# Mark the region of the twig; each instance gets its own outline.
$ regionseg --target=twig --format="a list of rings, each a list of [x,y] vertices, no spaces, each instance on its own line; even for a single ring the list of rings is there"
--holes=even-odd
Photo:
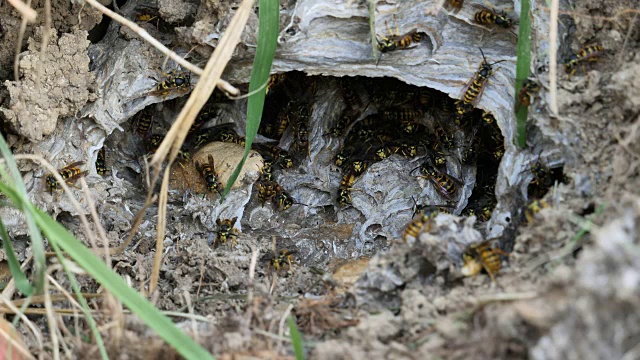
[[[637,11],[634,15],[633,19],[629,22],[628,29],[623,45],[620,51],[619,50],[618,61],[618,62],[619,67],[622,63],[624,54],[625,54],[625,49],[632,34],[634,28],[633,27],[637,19],[638,15]]]
[[[7,0],[21,15],[24,20],[30,23],[34,23],[37,17],[37,12],[30,7],[30,0],[26,4],[19,0]]]
[[[52,344],[51,346],[53,350],[53,358],[56,360],[60,359],[60,355],[59,350],[60,350],[56,317],[55,316],[53,310],[53,305],[51,300],[51,296],[49,292],[49,281],[44,281],[43,295],[44,297],[44,307],[46,311],[47,325],[48,323],[50,340]]]
[[[13,357],[12,350],[17,349],[20,353],[20,354],[30,359],[35,359],[31,354],[24,343],[15,339],[10,332],[12,332],[20,337],[20,333],[14,328],[0,327],[0,333],[5,340],[9,345],[7,349],[2,349],[6,352],[3,354],[7,360],[8,359],[21,358],[19,357]]]
[[[26,26],[28,21],[26,17],[23,17],[20,25],[18,37],[16,41],[16,52],[14,58],[14,81],[19,81],[19,55],[21,51],[24,37],[24,34],[26,30]],[[30,8],[31,0],[27,0],[27,3],[23,5],[30,10],[36,11]],[[18,1],[20,0],[13,0]]]
[[[134,219],[134,223],[132,227],[126,240],[119,246],[115,248],[110,248],[110,255],[116,255],[122,253],[131,242],[133,238],[137,233],[137,230],[142,222],[145,214],[149,207],[157,200],[157,196],[154,196],[150,190],[145,201],[145,203],[141,209],[139,210]]]
[[[291,303],[289,305],[283,314],[283,315],[280,320],[279,324],[279,328],[278,335],[280,336],[284,336],[284,328],[286,320],[289,315],[294,307]],[[279,347],[283,344],[279,343],[278,343],[278,347]]]
[[[164,45],[154,38],[145,30],[133,22],[114,12],[104,6],[95,0],[84,0],[89,4],[114,20],[129,28],[164,54],[191,72],[201,76],[203,75],[204,71],[200,68],[185,60],[181,56],[164,46]],[[215,85],[226,92],[235,95],[239,95],[239,90],[224,80],[218,78]]]
[[[485,305],[494,302],[514,301],[521,300],[528,300],[533,299],[539,296],[538,292],[533,292],[511,293],[502,293],[494,294],[483,296],[478,297],[476,301],[476,305],[479,306]]]
[[[37,65],[36,72],[36,83],[35,88],[40,90],[41,78],[42,80],[43,64],[45,63],[45,59],[46,51],[48,46],[51,30],[51,0],[45,0],[45,7],[44,5],[45,13],[45,22],[42,34],[40,54],[40,60]]]
[[[35,337],[37,342],[39,351],[44,351],[43,342],[42,336],[40,332],[30,320],[25,316],[26,312],[22,312],[15,306],[13,304],[8,298],[3,295],[0,295],[0,301],[4,302],[13,314],[17,314],[20,319],[24,322],[31,331]]]
[[[102,225],[96,209],[94,201],[85,179],[81,177],[80,182],[83,190],[85,194],[85,198],[91,214],[98,233],[103,242],[104,248],[105,261],[108,267],[111,267],[111,261],[109,251],[109,241],[107,238],[106,233]],[[96,249],[97,251],[97,244]]]
[[[557,50],[558,20],[558,16],[559,0],[551,0],[550,24],[549,35],[549,73],[550,87],[549,91],[550,97],[550,110],[553,116],[558,116],[557,91]]]
[[[168,199],[168,190],[170,175],[169,167],[167,167],[162,182],[158,207],[158,213],[159,211],[157,227],[156,250],[150,279],[149,290],[149,294],[152,294],[155,290],[157,286],[162,262],[164,246],[164,240],[166,229],[166,210]]]

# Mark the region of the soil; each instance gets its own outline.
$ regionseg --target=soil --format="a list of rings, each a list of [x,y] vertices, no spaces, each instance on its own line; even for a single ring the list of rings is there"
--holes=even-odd
[[[458,127],[444,117],[445,106],[433,100],[432,110],[420,114],[420,124],[431,137],[441,123],[454,140],[443,171],[461,180],[457,198],[424,224],[410,238],[401,239],[417,205],[441,205],[445,200],[428,179],[414,179],[425,155],[402,157],[399,152],[371,165],[350,187],[352,206],[338,206],[335,195],[343,178],[333,159],[344,141],[326,133],[346,109],[358,109],[360,118],[382,113],[401,93],[425,91],[432,98],[453,102],[464,85],[454,75],[422,78],[411,71],[415,52],[438,54],[458,27],[472,26],[468,18],[482,2],[465,2],[461,10],[452,9],[422,29],[430,39],[411,49],[385,53],[378,68],[357,58],[361,43],[350,59],[321,40],[322,31],[329,29],[337,40],[346,42],[367,29],[364,8],[356,2],[341,3],[334,17],[311,19],[298,15],[326,11],[322,4],[309,0],[298,9],[293,1],[282,1],[280,49],[273,64],[291,78],[270,89],[263,122],[275,121],[282,112],[297,113],[299,103],[308,104],[309,145],[300,146],[299,124],[288,128],[280,137],[259,136],[257,141],[264,144],[274,137],[293,157],[294,167],[274,166],[275,180],[294,203],[284,211],[277,200],[263,202],[254,183],[265,166],[258,153],[252,153],[252,168],[222,204],[199,173],[209,160],[207,149],[232,149],[213,152],[214,166],[237,162],[241,146],[209,140],[204,152],[196,137],[231,121],[241,138],[247,102],[212,98],[209,117],[184,146],[193,156],[172,168],[165,249],[158,288],[150,297],[160,310],[201,316],[196,320],[174,319],[184,331],[219,358],[294,358],[284,317],[292,314],[304,337],[306,354],[311,359],[430,358],[640,359],[637,341],[640,331],[640,199],[638,193],[640,138],[640,24],[624,0],[594,0],[562,5],[559,56],[562,61],[586,46],[598,44],[607,49],[599,61],[588,61],[569,77],[559,63],[557,98],[550,98],[546,32],[534,33],[533,78],[542,88],[530,97],[527,149],[517,149],[510,140],[516,125],[511,109],[514,53],[513,36],[496,30],[482,35],[493,62],[505,58],[468,121],[476,126]],[[0,10],[0,76],[3,80],[2,132],[14,152],[42,154],[58,168],[80,160],[111,246],[122,245],[146,196],[145,160],[153,150],[153,137],[167,131],[186,100],[185,91],[152,94],[158,81],[182,72],[127,30],[112,22],[103,37],[92,44],[86,37],[101,19],[89,6],[53,4],[53,32],[44,58],[40,58],[41,23],[27,27],[18,82],[11,71],[20,19],[8,4]],[[156,9],[157,19],[139,24],[181,55],[197,44],[188,59],[197,64],[205,61],[233,14],[232,2],[161,1],[158,5],[129,1],[117,10],[132,19],[143,10]],[[99,318],[110,354],[115,358],[178,358],[177,354],[134,316]],[[156,249],[157,204],[152,204],[126,251],[111,257],[111,266],[136,289],[147,290]],[[31,199],[89,245],[77,215],[88,208],[75,209],[65,196],[48,193],[41,185],[46,171],[29,162],[19,162]],[[228,78],[244,89],[254,52],[257,16],[252,16],[228,70]],[[27,228],[16,209],[2,207],[0,213],[22,261],[31,254]],[[97,348],[86,327],[76,328],[70,317],[62,338],[76,357],[97,358]],[[486,239],[500,265],[494,280],[485,271],[467,277],[468,253]],[[22,322],[17,327],[34,356],[50,357],[50,351],[40,353],[33,335]],[[221,240],[220,221],[237,218],[238,239]],[[533,18],[537,31],[548,29],[548,12],[536,3]],[[461,34],[474,68],[460,72],[467,75],[477,70],[477,43]],[[472,165],[459,161],[475,136],[482,140]],[[482,125],[484,110],[494,113],[499,141]],[[48,349],[52,346],[45,317],[34,317]],[[107,174],[100,175],[95,163],[100,149],[105,148]],[[83,292],[96,292],[100,285],[87,277],[80,277]],[[306,57],[315,35],[324,57]],[[487,196],[497,201],[489,219],[482,218]],[[534,199],[549,205],[534,213],[525,213]],[[376,3],[380,12],[389,15],[394,4]],[[542,179],[532,171],[538,165],[552,174]],[[366,75],[388,71],[387,78],[372,80]],[[218,169],[225,184],[231,165]],[[152,125],[141,130],[145,114],[151,114]],[[256,272],[250,273],[251,257],[257,252]],[[504,156],[493,155],[499,143],[504,143]],[[414,22],[398,17],[402,29]],[[551,102],[556,101],[560,112],[551,114]],[[65,276],[57,272],[55,278],[66,286]],[[96,300],[97,308],[113,306]],[[416,3],[426,9],[432,2]]]

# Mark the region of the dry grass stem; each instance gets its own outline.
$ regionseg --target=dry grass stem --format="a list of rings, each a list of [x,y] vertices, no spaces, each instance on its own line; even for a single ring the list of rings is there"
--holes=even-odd
[[[19,12],[24,21],[31,23],[34,23],[37,17],[37,12],[30,7],[30,1],[24,3],[19,0],[8,0],[9,4],[10,4]]]
[[[0,300],[9,308],[10,312],[5,312],[15,314],[25,323],[36,339],[37,346],[39,351],[43,354],[44,348],[42,335],[36,326],[25,316],[26,312],[22,312],[15,306],[13,304],[8,298],[3,295],[0,295]]]
[[[197,75],[202,76],[203,70],[182,58],[181,56],[164,46],[164,45],[154,38],[145,30],[133,22],[110,10],[95,0],[84,0],[92,6],[119,23],[129,28],[164,54],[166,55],[184,68]],[[216,86],[228,93],[235,95],[239,94],[240,91],[224,80],[218,79],[215,83]]]
[[[16,41],[16,50],[14,58],[14,81],[19,81],[19,57],[22,47],[25,32],[28,21],[25,17],[23,17],[20,26],[17,40]],[[30,6],[31,4],[31,0],[27,0],[25,6],[31,10]]]
[[[553,116],[557,116],[559,112],[558,110],[557,97],[557,50],[558,20],[558,16],[559,0],[551,0],[550,22],[549,37],[549,75],[550,87],[549,91],[550,99],[549,106],[550,104],[550,110]]]
[[[85,195],[85,198],[98,233],[98,234],[102,240],[104,248],[105,261],[108,267],[111,267],[111,262],[109,248],[109,241],[107,237],[104,229],[101,224],[94,201],[87,184],[85,179],[81,177],[80,181],[82,189]],[[97,252],[99,251],[96,244],[95,248]]]
[[[28,359],[35,359],[29,351],[21,341],[17,341],[10,333],[5,331],[6,327],[0,326],[0,334],[4,339],[8,346],[4,355],[3,359],[12,359],[16,358],[21,359],[21,357],[5,356],[11,354],[16,354],[10,352],[17,351],[23,356]],[[17,330],[13,329],[18,335]]]
[[[168,199],[168,190],[170,175],[169,167],[167,167],[167,171],[165,171],[161,188],[158,206],[158,211],[159,213],[157,227],[156,250],[150,279],[149,290],[149,294],[152,294],[155,290],[158,284],[164,249],[164,239],[166,231],[166,210]]]
[[[49,331],[49,335],[53,352],[53,358],[56,360],[60,359],[60,355],[59,350],[60,349],[58,335],[58,327],[55,315],[53,311],[53,305],[51,300],[51,296],[49,292],[49,281],[44,281],[43,295],[44,297],[44,307],[46,311],[46,315]],[[51,271],[50,268],[47,272]]]

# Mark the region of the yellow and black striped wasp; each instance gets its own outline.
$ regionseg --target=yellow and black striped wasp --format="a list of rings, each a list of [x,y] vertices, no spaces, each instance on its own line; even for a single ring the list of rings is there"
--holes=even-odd
[[[474,18],[475,22],[482,25],[489,26],[495,26],[507,29],[513,34],[517,36],[512,29],[515,23],[511,18],[507,16],[506,12],[502,11],[498,11],[494,9],[483,8],[483,9],[475,13]]]
[[[440,170],[433,166],[429,160],[427,160],[419,167],[420,171],[423,175],[421,177],[429,179],[437,190],[448,200],[454,200],[455,197],[458,191],[458,186],[463,185],[461,181]]]
[[[542,209],[550,207],[549,206],[549,205],[545,200],[539,199],[537,199],[532,201],[525,207],[524,211],[524,215],[526,220],[529,224],[533,223],[536,214],[540,212]]]
[[[463,91],[462,102],[460,106],[463,112],[467,112],[471,109],[467,105],[473,105],[480,99],[486,83],[488,79],[493,73],[493,65],[494,65],[507,60],[502,60],[492,63],[488,63],[482,49],[480,48],[481,53],[483,57],[483,61],[478,70]]]
[[[189,72],[177,71],[179,70],[175,69],[163,75],[162,80],[158,80],[156,84],[155,89],[145,94],[147,96],[165,96],[174,91],[177,92],[188,92],[191,88],[191,76]]]
[[[219,241],[223,244],[230,240],[232,246],[236,243],[239,232],[234,226],[237,220],[237,217],[230,219],[225,219],[221,220],[216,218],[217,229],[216,234],[216,238],[214,242]]]
[[[82,161],[78,161],[70,164],[57,171],[65,182],[69,185],[75,187],[75,181],[89,172],[86,171],[81,171],[80,166],[86,163]],[[53,195],[54,191],[56,194],[56,201],[59,195],[58,191],[62,190],[62,187],[51,172],[44,177],[45,184],[47,191]]]
[[[153,124],[153,118],[149,112],[143,109],[138,116],[134,127],[134,131],[142,137],[146,137]]]
[[[422,205],[420,206],[416,204],[413,217],[406,227],[402,237],[404,242],[415,241],[424,227],[424,232],[429,232],[431,228],[431,222],[439,213],[450,213],[449,208],[454,206],[448,204],[444,205]]]
[[[285,81],[287,76],[286,73],[281,73],[279,74],[274,74],[270,75],[266,86],[266,95],[269,95],[269,92],[280,84]]]
[[[103,176],[107,174],[109,170],[106,166],[105,149],[104,145],[98,152],[97,155],[96,161],[95,163],[96,171],[99,175]]]
[[[202,164],[197,161],[195,162],[195,166],[197,170],[201,175],[204,179],[207,190],[212,192],[216,192],[220,193],[224,188],[223,184],[219,180],[218,175],[215,170],[214,160],[212,155],[210,153],[207,158],[208,162]]]
[[[281,192],[282,190],[279,184],[272,180],[260,179],[256,184],[258,191],[258,198],[262,207],[266,202],[275,198],[277,194]]]
[[[416,28],[400,36],[395,14],[394,16],[394,22],[396,22],[396,31],[393,32],[386,21],[384,21],[389,33],[389,37],[381,37],[376,35],[377,47],[381,54],[380,55],[376,64],[377,66],[383,53],[401,49],[401,50],[408,49],[412,43],[419,43],[422,39],[422,35]]]
[[[295,263],[293,255],[297,253],[296,249],[292,251],[285,249],[283,249],[279,251],[278,250],[277,254],[271,256],[268,260],[269,261],[268,270],[270,272],[273,270],[278,273],[285,269],[285,264],[287,267],[287,271],[293,271],[293,263]]]
[[[518,100],[516,103],[516,112],[522,106],[527,107],[531,104],[531,97],[540,90],[540,85],[534,81],[527,78],[523,83],[522,87],[518,94]]]
[[[463,253],[462,256],[463,261],[462,274],[466,276],[475,276],[483,270],[486,272],[494,283],[496,282],[496,277],[501,267],[501,262],[500,255],[508,256],[509,254],[498,248],[491,247],[489,240],[479,243],[470,245]]]
[[[585,61],[590,62],[599,61],[600,57],[605,53],[605,48],[600,45],[593,45],[582,48],[577,54],[572,54],[564,63],[565,72],[569,74],[569,78],[575,74],[578,64],[582,65],[583,71],[585,73],[584,64]]]

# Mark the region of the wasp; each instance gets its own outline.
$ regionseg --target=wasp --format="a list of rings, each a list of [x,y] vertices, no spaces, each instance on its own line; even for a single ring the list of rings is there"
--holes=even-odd
[[[395,34],[391,29],[385,20],[385,24],[387,28],[389,33],[389,37],[378,37],[376,34],[377,47],[381,54],[392,51],[400,49],[408,49],[412,43],[419,43],[422,39],[422,34],[417,31],[417,29],[414,29],[402,35],[399,34],[399,30],[396,19],[396,17],[394,14],[394,20],[396,23],[396,29]],[[380,56],[376,65],[380,62],[381,55]]]
[[[506,12],[487,9],[483,9],[483,10],[476,12],[474,16],[476,23],[483,25],[493,25],[507,29],[511,29],[514,24],[513,20],[507,16]]]
[[[154,153],[158,148],[164,139],[164,135],[160,134],[153,134],[150,138],[148,142],[147,144],[146,142],[147,151],[151,153]]]
[[[534,179],[531,182],[531,184],[542,186],[548,186],[550,181],[551,174],[551,170],[539,160],[532,164],[530,168],[530,172],[534,175]]]
[[[164,96],[168,94],[173,90],[183,90],[190,89],[191,85],[191,76],[189,72],[180,72],[174,69],[170,72],[164,75],[162,80],[157,82],[155,91],[148,93],[148,95],[153,96]]]
[[[345,112],[341,116],[334,126],[334,127],[330,128],[329,133],[330,136],[337,137],[342,136],[347,127],[355,120],[355,118],[354,114]]]
[[[496,120],[492,113],[487,111],[483,111],[482,115],[482,119],[486,125],[492,127],[496,125]]]
[[[288,267],[288,271],[292,271],[292,265],[294,262],[293,254],[294,254],[298,251],[291,251],[284,249],[279,251],[277,255],[272,257],[269,261],[269,272],[272,267],[277,273],[284,269],[285,263]]]
[[[526,206],[524,213],[527,223],[532,223],[534,219],[535,215],[543,209],[549,207],[549,204],[544,200],[539,199],[541,200],[535,200]]]
[[[446,165],[446,154],[442,151],[440,142],[434,144],[432,148],[431,158],[433,162],[437,167],[441,167],[445,165]]]
[[[353,171],[354,175],[359,175],[363,173],[368,167],[368,163],[365,161],[360,160],[356,160],[351,163],[351,168]]]
[[[476,136],[478,131],[478,127],[476,126],[472,134],[470,134],[470,138],[468,146],[463,150],[461,158],[461,162],[464,164],[469,164],[474,162],[477,157],[477,145]]]
[[[342,189],[351,189],[357,179],[357,175],[351,171],[344,174],[341,180],[340,187]]]
[[[275,198],[278,193],[282,191],[280,187],[275,181],[269,180],[262,180],[257,183],[258,193],[258,198],[262,205],[268,201]]]
[[[496,282],[495,276],[498,274],[501,266],[501,262],[500,255],[508,256],[509,255],[500,249],[491,247],[488,240],[477,244],[473,244],[470,246],[463,252],[462,257],[463,261],[462,274],[466,276],[474,276],[480,273],[484,269],[490,277],[493,282]]]
[[[200,111],[200,112],[189,129],[187,135],[189,137],[199,129],[207,122],[212,119],[215,115],[215,111],[213,108],[209,107]]]
[[[572,54],[564,63],[565,72],[569,74],[569,77],[575,74],[578,64],[581,64],[583,68],[583,72],[585,71],[583,63],[586,61],[592,62],[594,61],[598,61],[601,55],[605,52],[605,48],[600,45],[593,45],[582,48],[577,54]]]
[[[279,211],[285,211],[289,209],[295,202],[288,193],[287,194],[284,190],[280,189],[281,190],[277,192],[275,196],[275,200],[276,206]]]
[[[402,156],[408,159],[417,156],[418,152],[418,148],[417,145],[405,142],[400,145],[399,152]]]
[[[282,73],[280,74],[276,74],[270,75],[266,86],[266,94],[268,95],[271,90],[272,89],[276,86],[283,82],[286,78],[286,73]]]
[[[337,199],[338,204],[341,206],[345,206],[352,205],[351,190],[349,189],[339,189]]]
[[[337,153],[334,159],[334,162],[337,166],[342,168],[342,167],[347,165],[349,159],[353,154],[353,150],[350,148],[346,148],[348,149],[344,149]]]
[[[468,206],[470,207],[466,207],[461,213],[462,216],[466,216],[468,217],[475,216],[476,214],[476,212],[475,208]]]
[[[208,163],[200,164],[197,160],[195,164],[197,171],[201,174],[205,181],[206,187],[208,191],[220,193],[223,188],[224,188],[221,182],[219,181],[218,176],[215,170],[213,156],[210,154],[207,159],[208,159]]]
[[[453,177],[439,170],[433,166],[428,161],[423,163],[420,167],[420,172],[424,174],[422,177],[428,178],[432,182],[435,187],[443,196],[449,200],[453,200],[457,192],[458,188],[457,184],[461,184],[461,182]]]
[[[374,153],[374,161],[381,161],[389,157],[395,153],[394,149],[393,149],[389,146],[385,145],[376,149]]]
[[[429,205],[430,206],[423,207],[422,211],[409,222],[404,232],[402,237],[404,242],[415,241],[418,237],[419,234],[425,225],[429,227],[424,231],[426,232],[430,231],[431,224],[431,220],[437,216],[441,212],[437,206]]]
[[[99,175],[104,176],[108,172],[108,168],[106,166],[105,152],[105,148],[103,147],[98,151],[96,161],[95,163],[96,171]]]
[[[78,161],[70,164],[57,171],[66,183],[71,186],[75,186],[74,183],[77,179],[87,174],[87,171],[83,171],[78,167],[85,163],[82,161]],[[56,191],[56,200],[58,196],[57,192],[63,188],[61,186],[56,179],[53,174],[49,174],[45,176],[45,184],[48,192],[52,194]]]
[[[216,223],[218,227],[216,234],[216,241],[220,241],[222,244],[226,244],[227,241],[230,240],[232,245],[236,243],[239,232],[234,226],[237,220],[237,217],[230,219],[225,219],[221,220],[216,218]]]
[[[492,63],[488,63],[484,54],[481,48],[480,49],[481,53],[483,57],[483,61],[480,66],[478,70],[474,76],[466,87],[463,92],[463,96],[462,100],[464,105],[472,105],[479,100],[481,96],[484,89],[484,85],[493,72],[493,65],[497,64],[506,60],[502,60]]]
[[[394,34],[388,26],[389,25],[385,22],[389,31],[390,35],[389,37],[381,37],[376,39],[378,44],[377,46],[380,52],[383,53],[400,49],[406,49],[413,43],[418,43],[422,40],[422,35],[415,28],[409,32],[402,35],[395,35],[400,33],[396,25],[396,33]]]
[[[516,110],[521,106],[529,107],[531,100],[531,96],[536,93],[540,90],[540,85],[530,79],[526,79],[523,83],[522,87],[518,94],[518,101],[516,104]]]
[[[263,161],[263,166],[261,170],[261,172],[260,179],[263,180],[267,181],[271,181],[273,180],[273,176],[272,172],[273,168],[273,160],[269,158],[264,158]]]
[[[251,146],[256,150],[266,159],[270,159],[272,164],[276,164],[284,168],[289,169],[293,167],[294,165],[293,159],[289,153],[283,149],[277,146],[266,144],[255,144],[255,143]]]
[[[135,132],[139,134],[140,136],[145,137],[151,128],[153,123],[153,119],[151,115],[147,112],[146,111],[142,111],[138,118],[134,128]]]

